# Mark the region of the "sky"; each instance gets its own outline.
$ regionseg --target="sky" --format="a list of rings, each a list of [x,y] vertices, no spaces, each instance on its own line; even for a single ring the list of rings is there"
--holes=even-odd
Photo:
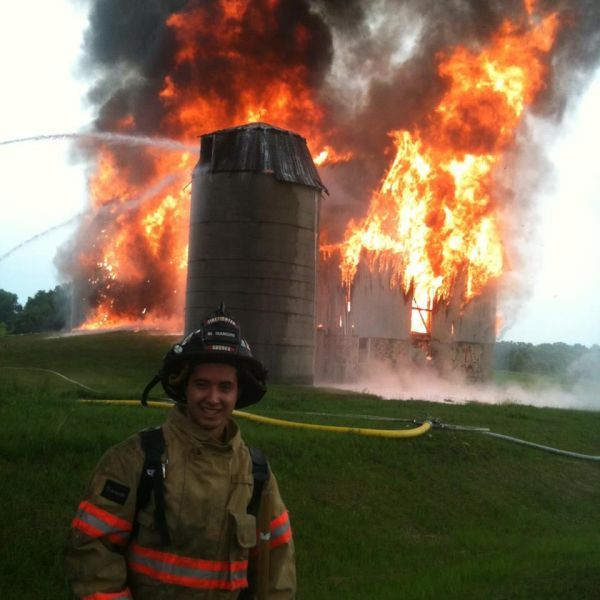
[[[537,221],[532,229],[530,244],[534,268],[527,271],[527,286],[517,307],[502,308],[505,327],[500,339],[536,343],[553,342],[580,343],[588,346],[600,343],[600,250],[600,168],[598,164],[598,141],[600,137],[600,70],[596,70],[579,99],[571,105],[561,125],[544,127],[543,145],[554,172],[539,175],[544,178],[540,193],[534,198]],[[4,82],[0,115],[0,141],[46,134],[76,132],[87,126],[95,117],[83,101],[90,82],[79,66],[80,48],[87,21],[84,4],[67,0],[31,0],[26,3],[12,3],[0,21],[0,70]],[[0,146],[1,203],[0,256],[38,233],[71,219],[86,208],[87,198],[85,168],[70,158],[70,142],[56,140]],[[74,232],[75,224],[60,228],[24,246],[0,262],[0,288],[17,294],[22,304],[39,289],[51,289],[60,282],[53,260],[57,250]]]

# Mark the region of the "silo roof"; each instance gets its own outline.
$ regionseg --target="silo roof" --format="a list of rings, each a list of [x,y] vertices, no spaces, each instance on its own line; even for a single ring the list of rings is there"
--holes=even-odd
[[[265,123],[254,123],[232,128],[219,130],[201,136],[200,164],[209,167],[210,172],[252,171],[272,174],[279,181],[301,184],[328,192],[321,180],[308,149],[305,138],[297,134]]]

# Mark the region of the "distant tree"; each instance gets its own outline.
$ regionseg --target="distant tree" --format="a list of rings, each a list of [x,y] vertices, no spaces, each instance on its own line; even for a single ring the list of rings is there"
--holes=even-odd
[[[14,329],[14,333],[30,333],[61,330],[65,327],[67,319],[68,301],[70,291],[68,287],[57,286],[52,290],[46,291],[40,290],[33,297],[29,297],[23,309],[15,320]]]
[[[566,375],[590,376],[600,370],[600,348],[596,345],[590,349],[580,344],[569,345],[561,342],[535,345],[530,343],[501,341],[495,344],[494,357],[494,369],[553,375],[557,376]]]
[[[22,310],[22,306],[19,304],[17,295],[2,289],[0,289],[0,322],[4,323],[7,331],[11,332],[16,318]]]
[[[532,359],[531,344],[518,343],[511,351],[508,356],[507,366],[509,371],[527,372],[531,372],[535,361]]]

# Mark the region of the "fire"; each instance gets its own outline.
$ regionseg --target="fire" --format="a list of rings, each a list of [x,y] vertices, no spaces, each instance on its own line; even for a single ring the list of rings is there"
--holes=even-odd
[[[503,272],[505,262],[499,217],[491,179],[502,152],[514,142],[515,132],[525,110],[543,86],[545,71],[543,57],[550,51],[558,26],[558,16],[537,17],[535,0],[527,0],[523,24],[506,21],[485,48],[458,47],[437,57],[439,74],[447,88],[427,122],[418,128],[390,133],[396,153],[363,219],[349,224],[343,242],[324,249],[341,252],[342,278],[349,295],[359,262],[393,271],[392,283],[414,296],[414,315],[426,329],[432,303],[460,293],[467,302]],[[360,150],[332,147],[333,121],[319,95],[324,80],[314,48],[327,46],[315,12],[280,0],[218,0],[214,2],[186,1],[182,9],[167,16],[162,27],[165,55],[128,76],[136,93],[122,97],[116,92],[104,106],[100,127],[112,132],[167,137],[190,144],[207,131],[261,121],[302,133],[317,165],[350,162]],[[94,216],[79,229],[78,238],[85,241],[72,270],[88,282],[90,310],[84,328],[93,328],[168,321],[170,327],[181,328],[187,259],[190,177],[196,158],[190,154],[106,145],[98,152],[96,170],[90,181],[90,201]]]
[[[255,59],[245,48],[244,36],[253,35],[259,37],[276,25],[274,11],[277,3],[251,3],[246,0],[228,1],[222,0],[219,4],[221,8],[221,19],[215,22],[210,19],[206,7],[192,3],[190,9],[171,15],[166,22],[175,35],[178,47],[175,61],[179,68],[191,67],[195,63],[205,61],[217,65],[227,63],[230,78],[226,85],[232,92],[230,101],[224,98],[222,91],[199,92],[201,81],[197,85],[177,85],[171,76],[167,76],[160,94],[167,112],[166,124],[169,130],[188,136],[200,128],[205,131],[264,120],[294,130],[302,131],[314,149],[323,146],[322,131],[323,110],[315,101],[313,92],[307,84],[310,75],[305,64],[291,64],[283,69],[280,61],[260,65],[261,79],[257,81]],[[294,32],[298,45],[310,44],[310,33],[298,26]]]
[[[284,128],[302,132],[314,154],[322,157],[321,161],[337,162],[350,159],[324,143],[328,130],[323,126],[324,110],[317,102],[315,88],[310,83],[312,75],[305,56],[311,53],[312,31],[300,24],[292,28],[292,56],[283,58],[278,56],[256,57],[248,46],[250,39],[270,53],[269,35],[276,29],[277,0],[222,0],[213,4],[189,1],[181,11],[170,15],[165,22],[173,44],[172,67],[152,100],[160,107],[161,119],[151,126],[161,135],[188,143],[193,142],[201,133],[251,122],[265,121]],[[89,183],[90,203],[97,215],[80,230],[78,237],[95,242],[81,245],[85,248],[77,258],[77,271],[83,271],[88,282],[90,311],[82,328],[87,329],[168,322],[170,328],[182,329],[183,302],[186,271],[189,212],[189,178],[197,158],[190,155],[106,146],[98,152],[96,170]],[[128,111],[112,120],[111,131],[134,133],[139,126],[140,117]]]
[[[506,20],[485,48],[456,47],[450,52],[438,56],[438,73],[446,83],[446,90],[425,126],[420,129],[391,132],[395,150],[395,156],[379,188],[372,196],[366,217],[359,222],[350,222],[340,247],[342,280],[349,294],[360,261],[364,260],[372,268],[391,269],[392,284],[413,295],[413,331],[427,332],[429,312],[434,301],[443,301],[459,293],[465,302],[480,294],[488,283],[502,275],[505,262],[497,203],[493,193],[493,171],[501,155],[514,141],[516,131],[525,110],[542,88],[545,72],[543,57],[551,49],[559,24],[557,14],[552,14],[542,19],[530,19],[519,26]]]
[[[113,155],[105,148],[101,153],[97,171],[90,183],[90,195],[94,209],[108,208],[108,215],[98,212],[98,219],[103,219],[103,227],[93,245],[86,245],[79,258],[80,265],[89,273],[88,282],[93,293],[91,297],[92,310],[81,328],[94,329],[129,325],[136,326],[149,317],[154,321],[170,320],[172,314],[181,314],[183,307],[181,290],[184,285],[187,261],[187,236],[180,233],[187,228],[189,213],[188,193],[185,187],[187,177],[193,167],[193,157],[187,152],[179,156],[145,153],[145,159],[150,162],[154,175],[145,181],[148,198],[137,198],[131,181],[132,175],[127,170],[115,168]],[[152,195],[153,188],[158,192]]]
[[[312,158],[314,162],[317,166],[322,166],[326,164],[333,164],[351,161],[354,155],[351,151],[343,152],[336,151],[333,147],[326,145],[320,153]]]

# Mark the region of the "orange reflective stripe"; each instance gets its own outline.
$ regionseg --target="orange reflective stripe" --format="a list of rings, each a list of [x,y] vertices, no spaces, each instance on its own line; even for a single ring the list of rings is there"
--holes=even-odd
[[[194,588],[234,590],[248,586],[247,577],[248,561],[214,561],[180,556],[175,554],[162,552],[143,547],[135,543],[130,548],[128,563],[131,570],[145,575],[156,580],[171,584]]]
[[[129,534],[132,528],[131,523],[112,514],[98,507],[87,501],[80,502],[78,511],[72,522],[72,527],[81,531],[91,537],[98,538],[105,537],[117,544],[123,544],[127,543]]]
[[[292,531],[288,512],[287,510],[270,522],[270,533],[269,548],[272,549],[287,543],[292,539]],[[255,558],[258,554],[258,546],[256,546],[250,550],[250,555]],[[257,539],[260,539],[260,532],[257,528]]]
[[[284,511],[279,517],[277,517],[271,521],[270,525],[271,531],[275,530],[276,529],[282,525],[286,523],[289,523],[289,515],[288,511]]]
[[[289,515],[288,511],[284,511],[281,515],[272,520],[270,525],[271,537],[269,545],[270,549],[273,549],[281,545],[288,543],[292,538],[292,534],[291,525],[289,519]]]
[[[113,593],[96,593],[82,597],[82,600],[131,600],[132,596],[128,588],[127,588],[119,592]]]

